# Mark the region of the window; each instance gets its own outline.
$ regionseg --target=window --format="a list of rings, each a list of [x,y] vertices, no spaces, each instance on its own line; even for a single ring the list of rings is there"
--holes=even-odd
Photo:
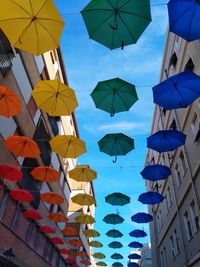
[[[194,200],[193,200],[190,205],[189,207],[189,211],[191,219],[191,223],[194,235],[199,229],[200,227],[199,221],[199,217],[198,214]]]
[[[181,151],[179,155],[179,160],[178,158],[180,168],[181,176],[184,177],[187,170],[185,159],[183,152]]]
[[[177,57],[176,53],[174,52],[171,56],[169,63],[169,69],[172,65],[173,67],[174,68],[175,68],[177,63],[178,58]]]
[[[174,119],[171,124],[169,128],[171,130],[177,130],[177,127],[175,119]]]
[[[197,142],[199,140],[200,136],[200,118],[199,120],[198,116],[196,112],[195,113],[192,120],[191,125],[192,130],[194,138],[194,142]]]
[[[172,255],[173,258],[178,254],[180,250],[179,245],[179,241],[177,233],[177,232],[176,228],[170,238],[170,243]]]
[[[172,195],[170,187],[168,187],[167,190],[168,197],[169,203],[169,207],[173,206],[172,205]]]
[[[189,70],[193,71],[195,66],[194,67],[194,63],[192,59],[190,57],[189,59],[185,66],[185,70]]]
[[[176,249],[175,249],[177,253],[176,256],[180,251],[179,240],[176,228],[174,231],[174,237]]]
[[[175,250],[174,243],[173,234],[170,238],[170,243],[172,256],[174,259],[175,255]]]
[[[161,267],[167,267],[167,265],[168,267],[167,262],[166,247],[164,247],[162,251],[161,249]]]
[[[182,182],[182,178],[180,173],[178,164],[176,164],[175,168],[175,172],[177,187],[179,188]]]
[[[11,46],[10,43],[7,38],[1,30],[0,31],[0,56],[1,54],[0,61],[0,70],[3,76],[4,76],[11,70],[12,66],[12,62],[11,60],[14,56],[14,54]]]
[[[187,210],[184,215],[184,221],[186,234],[187,240],[190,240],[192,236],[192,230],[189,214]]]
[[[169,211],[169,205],[168,194],[165,194],[164,198],[165,196],[165,200],[166,212],[167,215]]]

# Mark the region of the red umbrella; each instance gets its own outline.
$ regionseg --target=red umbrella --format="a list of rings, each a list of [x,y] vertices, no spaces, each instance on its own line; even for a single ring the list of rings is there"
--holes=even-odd
[[[74,263],[76,263],[76,259],[74,258],[67,258],[66,261],[71,264]]]
[[[54,244],[64,244],[64,241],[59,237],[53,237],[55,238],[51,238],[50,241]]]
[[[49,226],[41,226],[40,228],[40,232],[45,233],[54,234],[56,232],[54,228]]]
[[[76,264],[72,264],[71,267],[80,267]]]
[[[10,193],[10,196],[15,200],[22,202],[30,202],[34,200],[33,196],[31,194],[28,190],[18,189],[14,189],[16,190],[12,190]]]
[[[2,179],[6,179],[12,181],[19,181],[21,180],[23,176],[22,172],[15,167],[10,165],[1,165],[0,168],[0,176]]]
[[[23,214],[29,219],[38,220],[42,219],[42,217],[39,211],[35,210],[26,210]]]
[[[70,250],[68,249],[61,249],[59,250],[60,254],[65,254],[69,255],[70,254]]]

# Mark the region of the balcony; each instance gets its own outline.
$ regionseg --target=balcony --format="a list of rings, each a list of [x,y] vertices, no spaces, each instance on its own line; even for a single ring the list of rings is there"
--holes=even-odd
[[[0,70],[3,76],[4,76],[10,71],[12,67],[12,63],[11,58],[14,56],[12,48],[5,35],[0,31]]]

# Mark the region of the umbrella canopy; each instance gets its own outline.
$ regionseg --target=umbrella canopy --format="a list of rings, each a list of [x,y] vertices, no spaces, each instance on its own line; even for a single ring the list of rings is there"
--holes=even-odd
[[[196,40],[200,38],[200,30],[198,26],[199,19],[200,15],[200,10],[199,1],[193,0],[170,0],[168,3],[169,23],[170,31],[176,34],[184,39],[189,42],[192,41]]]
[[[56,232],[54,228],[49,226],[41,226],[40,228],[40,232],[44,233],[53,234]]]
[[[93,229],[86,229],[88,230],[84,230],[83,233],[86,237],[99,237],[100,235],[101,234],[97,231]]]
[[[107,264],[105,262],[101,261],[100,262],[96,262],[96,265],[99,266],[107,266]]]
[[[77,251],[76,254],[76,256],[85,257],[88,255],[85,251]]]
[[[114,229],[110,230],[105,234],[108,236],[114,238],[120,238],[124,235],[119,231]]]
[[[89,246],[97,248],[103,247],[103,244],[101,242],[97,241],[90,241],[89,244]]]
[[[17,156],[25,157],[30,158],[34,158],[40,155],[40,151],[38,145],[32,140],[27,137],[23,136],[9,136],[4,142],[9,151],[13,153]]]
[[[158,164],[153,164],[155,165],[150,165],[145,167],[140,173],[144,179],[152,181],[164,180],[166,179],[172,174],[170,168],[166,166]]]
[[[56,244],[64,244],[64,241],[59,237],[55,237],[50,239],[51,243]]]
[[[75,217],[76,222],[80,223],[81,224],[91,224],[95,223],[95,219],[90,215],[86,214],[81,214]]]
[[[0,168],[0,177],[1,179],[5,179],[11,181],[18,181],[22,180],[23,174],[23,173],[14,166],[8,165],[1,165]]]
[[[77,166],[76,168],[68,172],[70,178],[79,182],[90,182],[95,179],[97,175],[96,171],[93,170],[87,167],[83,167]]]
[[[94,252],[93,257],[98,259],[102,259],[106,258],[105,254],[101,253],[97,252],[99,253],[95,253]]]
[[[64,236],[78,236],[79,233],[78,232],[75,228],[71,227],[67,227],[65,228],[61,231]]]
[[[156,151],[159,152],[159,153],[172,151],[185,144],[186,136],[185,134],[176,130],[163,130],[159,131],[147,138],[147,147]]]
[[[77,247],[82,247],[83,246],[83,242],[81,240],[77,239],[72,239],[67,242],[72,246]]]
[[[116,162],[117,158],[117,156],[121,155],[125,155],[134,149],[134,140],[131,138],[121,133],[116,133],[118,134],[106,134],[102,139],[98,141],[98,144],[100,151],[105,153],[111,156],[115,156],[116,157],[114,162]]]
[[[74,90],[73,90],[66,85],[57,80],[46,80],[44,81],[39,81],[38,83],[32,92],[32,95],[38,107],[49,114],[51,116],[63,116],[70,115],[78,105]]]
[[[0,21],[0,27],[4,32],[13,46],[20,49],[24,50],[35,55],[38,55],[58,47],[64,23],[54,4],[52,0],[46,1],[48,0],[36,1],[32,0],[28,1],[14,1],[10,0],[6,1],[1,0]],[[13,22],[15,26],[13,29]]]
[[[119,262],[115,262],[111,265],[114,267],[123,267],[123,264]]]
[[[130,203],[130,197],[121,193],[114,193],[112,194],[111,194],[105,197],[105,201],[110,204],[114,206],[123,206],[129,203]]]
[[[194,101],[200,97],[200,77],[191,71],[188,70],[181,73],[175,75],[160,83],[154,87],[153,88],[154,103],[168,110],[183,108],[185,108],[189,106]],[[200,16],[200,11],[199,14]]]
[[[124,246],[120,243],[121,242],[115,241],[108,244],[109,247],[114,249],[121,248]]]
[[[41,200],[49,204],[54,204],[59,205],[63,203],[64,202],[64,198],[60,195],[54,192],[48,192],[41,194],[40,197]]]
[[[12,198],[17,201],[22,202],[30,202],[34,200],[33,196],[32,195],[28,190],[20,189],[14,189],[16,190],[12,190],[10,193],[11,198]]]
[[[134,230],[128,234],[132,237],[139,238],[140,238],[148,236],[147,235],[145,231],[137,229],[138,230]]]
[[[90,38],[102,44],[111,49],[113,49],[136,43],[139,38],[146,28],[151,21],[151,17],[150,6],[149,0],[137,0],[133,1],[129,0],[127,1],[121,0],[112,2],[104,0],[100,1],[92,0],[81,12]]]
[[[80,193],[76,195],[71,198],[72,202],[82,206],[90,206],[96,204],[96,202],[93,196],[92,196],[88,194],[82,193]]]
[[[91,265],[91,262],[88,260],[81,260],[80,263],[86,265]]]
[[[130,267],[140,267],[139,264],[138,264],[134,262],[129,262],[127,266]]]
[[[131,219],[132,221],[138,223],[148,223],[153,220],[153,219],[152,215],[148,214],[149,213],[140,212],[135,214],[131,217]]]
[[[116,214],[112,213],[114,214],[109,214],[104,217],[103,220],[105,223],[110,224],[114,224],[112,225],[119,224],[123,223],[124,220],[120,215]]]
[[[141,256],[138,254],[134,253],[132,254],[131,254],[127,257],[130,259],[141,259]]]
[[[140,195],[138,199],[138,201],[139,201],[144,204],[152,205],[161,203],[164,199],[164,198],[160,193],[156,192],[148,191],[150,192],[146,192]]]
[[[10,118],[11,117],[19,114],[21,110],[21,103],[19,98],[14,94],[12,90],[6,87],[7,86],[0,85],[0,115],[5,117]]]
[[[34,220],[41,220],[42,218],[42,217],[39,211],[35,210],[27,210],[24,212],[22,213],[24,214],[26,218]]]
[[[45,182],[55,182],[59,180],[60,176],[58,172],[54,169],[50,167],[45,166],[35,167],[31,172],[31,175],[37,180],[39,180]]]
[[[72,135],[57,135],[57,136],[51,139],[50,142],[49,141],[52,151],[53,151],[61,156],[61,157],[66,158],[76,158],[82,154],[86,152],[86,148],[85,143],[78,138]]]
[[[70,251],[71,250],[67,249],[64,248],[59,250],[60,254],[64,254],[69,255]]]
[[[67,258],[66,261],[71,264],[76,263],[76,259],[74,258]]]
[[[68,218],[61,212],[55,212],[57,213],[52,213],[48,215],[48,218],[56,222],[67,222]]]
[[[111,255],[112,260],[113,259],[115,259],[119,260],[124,258],[121,254],[115,253]]]
[[[144,245],[139,242],[131,242],[131,244],[130,242],[128,246],[132,248],[142,248],[143,246]]]
[[[102,109],[103,110],[109,113],[110,113],[111,118],[116,113],[124,111],[128,111],[132,106],[138,99],[137,94],[135,88],[135,86],[129,83],[118,78],[114,79],[112,79],[100,82],[97,85],[91,94],[91,96],[95,104],[96,108]]]

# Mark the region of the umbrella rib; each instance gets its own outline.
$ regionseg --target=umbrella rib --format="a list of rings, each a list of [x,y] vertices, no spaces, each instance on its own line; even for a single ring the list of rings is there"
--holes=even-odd
[[[29,15],[31,16],[31,13],[29,12],[24,8],[20,5],[15,2],[16,1],[10,0],[12,3],[16,5],[25,12]],[[8,1],[9,0],[7,0],[7,1]]]
[[[119,13],[119,17],[124,25],[128,32],[132,38],[135,44],[137,41],[136,39],[129,30],[126,24],[122,18],[120,14]]]
[[[124,105],[127,109],[128,110],[129,110],[129,106],[128,108],[126,101],[125,103],[124,100],[121,96],[121,95],[117,93],[118,96],[121,100]]]
[[[90,36],[91,37],[94,35],[105,22],[112,17],[113,13],[111,14],[106,18],[103,20],[101,24],[96,27],[96,28]]]
[[[106,0],[109,5],[114,9],[115,9],[115,6],[111,4],[113,3],[110,2],[110,0]]]

